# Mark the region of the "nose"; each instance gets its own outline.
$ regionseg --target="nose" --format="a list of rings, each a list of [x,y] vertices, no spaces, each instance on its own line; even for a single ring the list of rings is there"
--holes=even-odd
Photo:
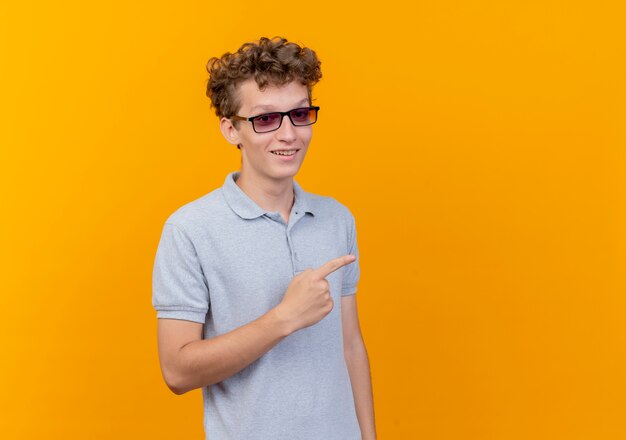
[[[287,115],[283,115],[283,119],[281,125],[277,131],[276,129],[276,138],[287,142],[291,142],[295,141],[297,134],[296,129]]]

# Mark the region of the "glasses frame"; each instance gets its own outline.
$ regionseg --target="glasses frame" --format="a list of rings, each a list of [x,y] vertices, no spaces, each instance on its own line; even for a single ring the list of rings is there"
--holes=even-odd
[[[306,107],[298,107],[285,112],[276,111],[264,113],[249,117],[243,117],[238,115],[234,115],[229,119],[248,121],[252,123],[253,130],[257,133],[263,134],[278,130],[282,125],[283,120],[285,115],[288,117],[293,126],[297,127],[302,126],[307,126],[312,125],[316,123],[318,118],[319,106],[310,106]],[[281,116],[280,121],[277,127],[271,130],[263,131],[257,131],[256,127],[254,123],[254,119],[267,115],[272,115],[274,114],[278,114]],[[313,122],[306,124],[298,124],[294,123],[290,113],[296,110],[300,110],[305,109],[310,111],[315,109],[315,119]]]

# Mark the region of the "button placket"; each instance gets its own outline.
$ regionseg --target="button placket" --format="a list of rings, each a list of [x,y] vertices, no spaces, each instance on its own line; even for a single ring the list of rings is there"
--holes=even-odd
[[[305,213],[302,209],[297,198],[296,198],[290,214],[289,220],[289,224],[287,226],[287,237],[289,249],[293,267],[293,271],[294,275],[304,271],[305,269],[301,266],[302,261],[300,257],[301,257],[295,249],[292,237],[292,231],[298,221],[302,220],[305,215]]]
[[[297,269],[297,265],[294,253],[292,241],[289,232],[287,228],[286,233],[287,242],[290,254],[290,259],[292,263],[292,267],[293,273],[295,276]]]

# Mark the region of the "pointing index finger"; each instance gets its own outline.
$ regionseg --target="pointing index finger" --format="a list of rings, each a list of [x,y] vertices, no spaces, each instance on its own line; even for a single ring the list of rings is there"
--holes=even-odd
[[[355,261],[356,260],[356,256],[350,254],[330,260],[315,270],[315,272],[320,278],[324,278],[333,272],[342,267]]]

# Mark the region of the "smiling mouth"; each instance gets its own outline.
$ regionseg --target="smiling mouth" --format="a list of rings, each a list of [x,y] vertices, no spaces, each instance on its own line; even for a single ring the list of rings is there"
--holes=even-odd
[[[299,150],[295,149],[293,150],[275,151],[271,151],[271,153],[276,155],[283,156],[293,156]]]

